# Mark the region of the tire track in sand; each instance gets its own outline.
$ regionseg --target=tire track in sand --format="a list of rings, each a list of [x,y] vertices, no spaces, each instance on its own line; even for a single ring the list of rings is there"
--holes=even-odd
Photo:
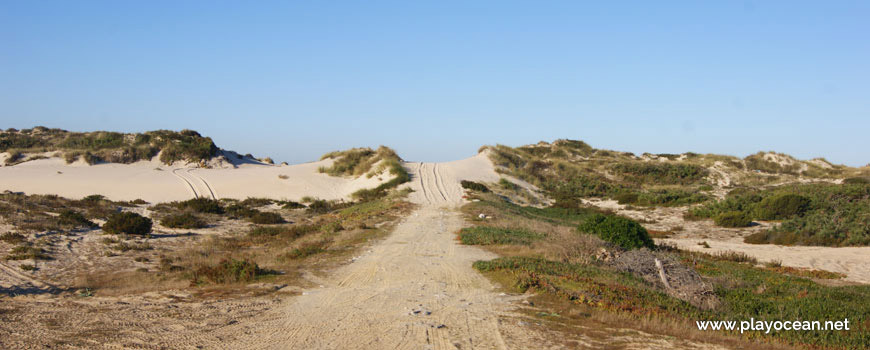
[[[188,187],[194,198],[199,198],[199,196],[195,188],[191,182],[186,178],[178,173],[178,171],[183,169],[178,168],[180,169],[174,169],[170,172],[174,175],[183,181]]]

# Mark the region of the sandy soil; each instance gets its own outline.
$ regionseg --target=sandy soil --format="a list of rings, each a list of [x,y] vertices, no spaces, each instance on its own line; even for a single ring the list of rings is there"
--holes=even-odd
[[[158,161],[156,156],[153,161],[143,161],[131,164],[106,164],[88,165],[81,161],[68,165],[60,158],[53,158],[30,161],[13,166],[0,166],[0,191],[6,190],[36,194],[54,194],[74,199],[93,194],[101,194],[112,200],[127,200],[142,199],[152,203],[182,200],[198,197],[243,199],[249,197],[263,197],[282,200],[298,200],[305,195],[325,199],[343,199],[361,188],[371,188],[389,179],[387,175],[383,176],[351,178],[334,177],[316,172],[320,166],[329,166],[333,160],[328,160],[292,165],[272,165],[248,162],[233,167],[203,168],[181,165],[168,166]]]

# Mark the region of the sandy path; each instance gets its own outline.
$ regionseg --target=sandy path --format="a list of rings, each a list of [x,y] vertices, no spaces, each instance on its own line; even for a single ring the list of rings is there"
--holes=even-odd
[[[372,248],[353,263],[339,269],[319,288],[309,291],[271,312],[266,321],[259,322],[229,348],[289,348],[444,349],[507,349],[499,330],[498,315],[509,307],[508,296],[500,295],[489,281],[472,269],[472,262],[495,257],[479,249],[455,244],[454,233],[465,225],[460,214],[451,208],[462,201],[461,187],[452,185],[456,178],[444,179],[442,165],[430,163],[409,163],[408,167],[413,179],[411,186],[415,191],[412,199],[421,207],[400,223],[390,237]]]

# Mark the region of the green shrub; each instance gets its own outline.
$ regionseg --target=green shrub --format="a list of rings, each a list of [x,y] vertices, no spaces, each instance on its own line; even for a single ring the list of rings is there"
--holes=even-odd
[[[613,198],[620,204],[633,204],[638,202],[639,196],[637,193],[625,192],[617,194]]]
[[[475,226],[477,227],[464,228],[460,231],[459,236],[461,243],[468,245],[481,245],[502,244],[525,245],[530,245],[531,243],[544,237],[544,235],[526,230],[522,229],[512,229],[483,226]]]
[[[207,198],[199,197],[177,203],[176,206],[181,209],[188,209],[200,213],[224,214],[224,209],[219,201]]]
[[[758,204],[755,210],[755,218],[762,220],[778,220],[787,219],[793,216],[801,215],[810,208],[811,200],[801,195],[787,193],[765,198]]]
[[[95,223],[89,220],[83,215],[77,212],[72,210],[68,209],[61,211],[57,218],[58,224],[66,226],[77,227],[82,227],[91,228],[98,227]]]
[[[129,212],[122,212],[111,215],[102,228],[104,232],[112,234],[124,234],[145,235],[150,233],[152,228],[152,220],[135,213]]]
[[[513,191],[519,189],[519,185],[516,184],[510,181],[505,178],[500,178],[500,179],[498,183],[500,187],[504,189]]]
[[[752,221],[750,217],[744,213],[739,211],[731,211],[718,214],[714,219],[714,223],[719,226],[724,227],[734,228],[741,227],[747,227],[751,225]]]
[[[703,191],[709,191],[713,190],[713,186],[706,184],[704,185],[699,186],[698,190]]]
[[[231,218],[236,219],[245,218],[249,218],[259,212],[259,211],[237,203],[233,203],[225,207],[224,212]]]
[[[283,201],[278,203],[281,205],[282,209],[297,209],[306,208],[306,206],[300,203],[293,201]]]
[[[579,231],[595,234],[604,240],[617,245],[625,249],[633,249],[645,247],[651,249],[654,247],[654,243],[645,228],[635,221],[624,217],[610,215],[594,214],[586,219],[579,227]]]
[[[206,222],[202,219],[195,215],[190,213],[183,213],[181,214],[173,215],[165,217],[160,221],[161,225],[171,228],[191,229],[195,229],[207,227]]]
[[[244,200],[242,200],[239,204],[252,208],[259,207],[272,204],[274,201],[270,199],[266,198],[259,198],[249,197]]]
[[[636,183],[667,184],[673,185],[678,184],[692,184],[701,181],[708,175],[709,171],[705,168],[699,165],[678,163],[678,164],[669,163],[647,162],[621,162],[613,165],[612,170],[621,175],[628,181]]]
[[[852,178],[847,178],[843,180],[843,184],[870,184],[870,178],[864,177],[854,177]]]
[[[490,191],[488,187],[483,184],[471,181],[466,180],[462,180],[461,183],[462,188],[476,191],[483,192],[485,193]]]
[[[256,263],[249,260],[238,260],[230,258],[221,260],[218,264],[202,266],[198,267],[194,272],[194,282],[197,283],[207,280],[217,284],[249,282],[252,281],[257,277],[266,273]]]
[[[264,212],[258,211],[252,215],[249,219],[252,223],[257,224],[280,224],[286,222],[280,214],[272,212]]]

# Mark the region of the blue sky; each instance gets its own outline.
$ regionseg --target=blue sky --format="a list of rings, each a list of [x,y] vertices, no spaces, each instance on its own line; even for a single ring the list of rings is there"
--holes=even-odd
[[[482,144],[518,145],[561,138],[582,139],[596,147],[643,153],[713,152],[743,156],[761,150],[774,150],[805,158],[823,156],[832,161],[852,165],[870,164],[870,3],[857,1],[736,1],[634,2],[394,1],[279,1],[235,2],[213,1],[1,1],[0,10],[0,128],[41,125],[76,130],[136,131],[191,128],[214,138],[218,146],[296,163],[311,160],[328,151],[356,146],[390,145],[408,160],[445,161],[473,155]]]

